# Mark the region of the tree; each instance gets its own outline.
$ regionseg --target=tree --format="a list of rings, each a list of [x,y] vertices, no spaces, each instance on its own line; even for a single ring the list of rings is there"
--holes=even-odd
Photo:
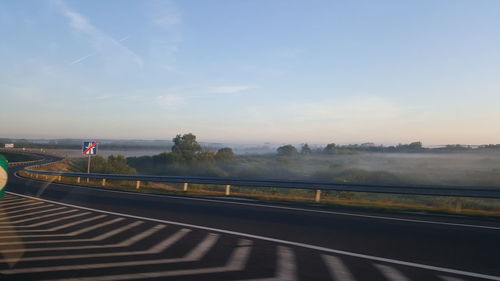
[[[298,151],[297,150],[294,146],[290,145],[284,145],[286,146],[282,146],[277,149],[278,156],[289,157],[298,155]]]
[[[420,142],[413,142],[408,145],[409,149],[415,150],[419,150],[422,149],[422,143]]]
[[[234,153],[232,149],[228,147],[224,147],[224,148],[219,149],[215,155],[215,160],[218,161],[229,161],[233,159],[234,159]]]
[[[334,154],[336,149],[336,145],[335,143],[331,143],[329,144],[324,148],[323,152],[326,154]]]
[[[303,155],[308,155],[312,154],[312,150],[311,149],[307,143],[306,142],[303,146],[302,144],[301,152],[299,152]]]
[[[178,134],[173,140],[174,144],[171,149],[174,159],[187,163],[192,163],[196,161],[196,157],[203,151],[201,147],[196,140],[196,136],[190,133],[182,135]]]

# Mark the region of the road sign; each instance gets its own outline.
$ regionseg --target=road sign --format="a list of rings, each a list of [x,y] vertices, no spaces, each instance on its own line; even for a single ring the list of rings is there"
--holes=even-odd
[[[84,141],[83,143],[82,150],[82,154],[85,155],[97,155],[98,143],[96,140],[95,142],[89,141]]]
[[[4,147],[7,148],[14,148],[14,144],[12,143],[7,143],[9,144],[6,143]]]
[[[5,186],[6,186],[8,178],[8,172],[7,174],[8,168],[8,163],[6,158],[2,155],[0,155],[0,199],[2,199],[4,195]]]

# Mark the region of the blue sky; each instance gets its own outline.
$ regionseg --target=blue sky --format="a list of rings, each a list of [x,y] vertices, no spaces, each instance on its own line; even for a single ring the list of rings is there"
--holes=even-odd
[[[240,143],[273,142],[347,143],[358,142],[396,143],[420,140],[427,144],[461,143],[476,144],[500,142],[500,0],[343,1],[301,1],[261,0],[239,1],[68,1],[50,1],[7,1],[0,3],[0,119],[0,135],[4,137],[169,139],[178,133],[192,132],[202,140]]]

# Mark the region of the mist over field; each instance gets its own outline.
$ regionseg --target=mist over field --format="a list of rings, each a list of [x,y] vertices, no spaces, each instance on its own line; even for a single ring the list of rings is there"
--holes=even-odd
[[[496,145],[471,146],[451,145],[431,148],[423,146],[420,142],[390,146],[375,145],[371,143],[356,145],[336,145],[332,143],[325,145],[280,145],[266,143],[253,145],[198,142],[195,135],[187,134],[171,140],[144,141],[140,140],[105,140],[100,143],[98,155],[93,158],[95,163],[112,155],[122,155],[126,164],[141,174],[260,178],[293,179],[337,181],[383,183],[462,185],[481,185],[500,186],[500,146]],[[12,140],[6,139],[2,142],[14,142],[18,148],[42,149],[56,152],[60,155],[77,159],[81,157],[81,140],[72,139],[56,140]],[[81,169],[86,170],[85,159],[81,159]]]
[[[171,153],[162,153],[157,155],[127,158],[127,163],[140,173],[166,175],[187,175],[229,177],[295,179],[355,182],[420,184],[467,185],[500,185],[500,149],[496,146],[483,147],[474,149],[470,147],[451,145],[444,148],[434,149],[424,148],[420,142],[389,147],[349,145],[341,146],[331,144],[311,149],[306,143],[300,148],[290,145],[280,146],[274,153],[247,155],[249,154],[235,154],[230,147],[217,150],[199,147],[198,153],[194,153],[188,145],[174,139],[174,145]],[[193,141],[197,145],[194,135]],[[368,152],[372,150],[380,152]]]

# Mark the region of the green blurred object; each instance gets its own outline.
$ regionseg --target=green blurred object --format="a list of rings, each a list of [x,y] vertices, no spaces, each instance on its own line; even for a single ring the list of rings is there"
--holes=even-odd
[[[8,178],[8,162],[6,158],[2,155],[0,155],[0,198],[1,200],[4,196],[4,191],[5,191]]]

